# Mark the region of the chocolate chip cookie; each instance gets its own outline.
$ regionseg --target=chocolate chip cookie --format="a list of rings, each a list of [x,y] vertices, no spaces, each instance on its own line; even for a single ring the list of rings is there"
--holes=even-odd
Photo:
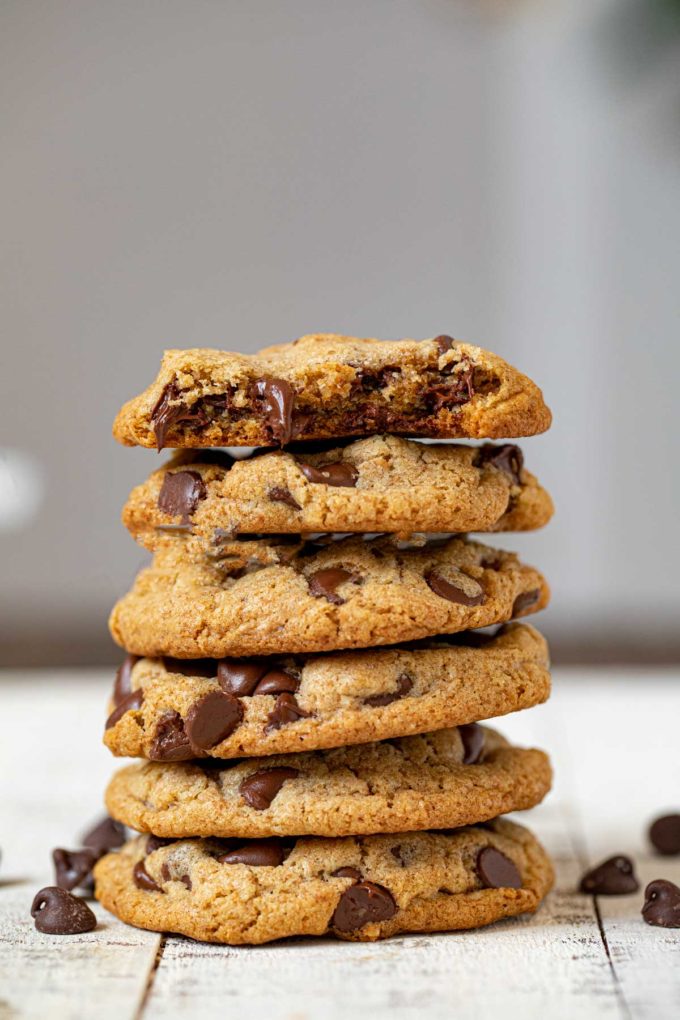
[[[537,386],[498,356],[443,335],[423,341],[405,340],[390,342],[328,334],[307,335],[294,342],[266,348],[252,356],[209,349],[166,351],[155,383],[121,409],[114,425],[114,436],[124,444],[151,447],[282,446],[293,440],[310,440],[387,432],[436,438],[500,438],[532,435],[547,430],[552,417]]]
[[[478,448],[453,444],[429,445],[392,436],[376,436],[336,448],[314,449],[314,444],[306,444],[314,452],[273,451],[236,461],[225,451],[211,451],[204,455],[181,453],[133,490],[123,511],[123,521],[137,541],[154,551],[179,533],[185,535],[185,544],[193,556],[216,555],[229,537],[242,533],[395,532],[526,531],[546,525],[553,512],[551,497],[524,468],[522,454],[518,446],[486,444]]]
[[[550,789],[551,773],[548,757],[540,750],[513,748],[496,731],[474,724],[396,740],[297,754],[259,758],[233,764],[206,761],[134,764],[115,773],[106,793],[106,805],[113,817],[136,830],[164,837],[212,836],[248,838],[296,835],[340,836],[450,828],[481,822],[512,811],[527,809],[539,803]]]
[[[228,758],[278,754],[363,743],[430,731],[500,716],[539,704],[549,697],[550,681],[547,645],[539,633],[525,624],[510,624],[493,636],[470,632],[407,646],[309,656],[211,660],[138,659],[128,655],[117,674],[103,741],[115,755],[169,762],[201,757]]]
[[[348,940],[371,941],[401,932],[423,932],[474,928],[505,918],[535,911],[553,884],[552,864],[542,847],[528,830],[503,818],[477,826],[442,832],[423,832],[360,837],[277,839],[250,842],[209,839],[165,840],[143,835],[99,861],[95,868],[96,896],[105,907],[125,922],[150,930],[177,932],[202,941],[232,944],[258,944],[285,937],[329,934]]]
[[[130,653],[146,656],[172,655],[179,658],[245,656],[283,652],[306,652],[382,645],[496,624],[543,609],[550,599],[547,582],[535,568],[521,564],[515,555],[456,537],[401,551],[391,538],[369,541],[351,537],[311,552],[303,550],[284,563],[235,567],[227,561],[192,561],[180,539],[155,553],[152,565],[140,571],[130,592],[115,605],[109,621],[113,638]]]

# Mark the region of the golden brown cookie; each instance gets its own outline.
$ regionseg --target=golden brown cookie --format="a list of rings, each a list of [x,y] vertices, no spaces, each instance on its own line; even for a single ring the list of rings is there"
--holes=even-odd
[[[500,716],[539,704],[549,697],[550,681],[547,645],[539,633],[525,624],[510,624],[493,637],[469,632],[446,639],[420,642],[412,646],[295,657],[287,656],[242,660],[187,660],[126,658],[117,675],[104,740],[113,754],[162,761],[178,761],[205,756],[228,758],[278,754],[363,743],[430,731]]]
[[[195,839],[168,842],[144,835],[131,841],[119,852],[106,855],[95,867],[96,896],[104,906],[123,921],[149,930],[177,932],[202,941],[232,944],[258,944],[285,937],[329,934],[348,940],[371,941],[401,932],[441,931],[479,927],[507,917],[535,911],[553,884],[553,870],[547,854],[529,830],[500,818],[482,825],[443,832],[423,832],[328,839],[314,838],[244,842]]]
[[[156,380],[139,396],[125,404],[116,418],[113,435],[124,444],[150,447],[281,446],[291,441],[387,432],[438,438],[501,438],[536,434],[547,430],[552,419],[538,386],[496,355],[445,336],[422,341],[404,340],[389,342],[317,333],[249,355],[206,349],[166,351]]]
[[[528,809],[540,802],[550,789],[551,771],[547,756],[540,750],[512,747],[496,731],[474,724],[395,740],[296,754],[273,756],[229,764],[206,760],[167,763],[147,762],[129,766],[114,774],[105,795],[110,816],[136,830],[172,838],[203,836],[254,838],[296,835],[341,836],[451,828],[474,824],[514,811]]]
[[[314,452],[271,451],[235,462],[225,451],[179,454],[132,491],[123,512],[123,521],[137,541],[153,551],[172,541],[178,532],[186,534],[185,545],[193,558],[218,553],[226,538],[240,533],[381,532],[450,532],[530,530],[545,525],[553,513],[551,497],[523,467],[522,452],[514,445],[472,447],[453,444],[429,445],[392,436],[377,436]]]
[[[515,555],[458,537],[403,550],[390,539],[349,538],[312,552],[301,551],[287,561],[265,566],[255,562],[253,571],[239,563],[236,577],[233,564],[209,560],[193,561],[177,535],[174,542],[156,553],[152,565],[140,571],[130,592],[116,604],[109,620],[113,638],[130,653],[146,656],[172,655],[179,658],[245,656],[283,652],[308,652],[389,644],[500,623],[544,608],[550,598],[547,582],[535,568],[521,564]]]

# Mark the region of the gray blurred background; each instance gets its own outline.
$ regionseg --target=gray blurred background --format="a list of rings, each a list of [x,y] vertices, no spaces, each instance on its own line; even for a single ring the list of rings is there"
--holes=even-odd
[[[503,539],[545,570],[554,587],[554,604],[541,621],[560,661],[665,662],[680,658],[678,380],[680,373],[680,4],[669,0],[541,0],[496,3],[453,0],[6,0],[0,4],[0,243],[3,273],[0,449],[1,660],[6,664],[105,662],[119,657],[105,630],[107,611],[145,558],[117,521],[126,494],[159,463],[154,452],[118,448],[109,433],[118,406],[152,381],[163,347],[209,345],[242,350],[320,330],[391,338],[449,333],[495,350],[537,379],[556,415],[550,434],[523,442],[527,462],[556,496],[557,518],[540,534]]]

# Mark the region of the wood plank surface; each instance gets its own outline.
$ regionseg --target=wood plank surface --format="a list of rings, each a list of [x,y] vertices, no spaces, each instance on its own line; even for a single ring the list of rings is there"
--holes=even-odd
[[[101,809],[101,793],[113,763],[99,741],[110,676],[101,674],[19,674],[0,678],[4,738],[0,745],[1,864],[0,877],[0,1018],[74,1018],[97,1016],[149,1020],[223,1015],[268,1020],[339,1020],[346,1017],[396,1020],[487,1017],[496,1011],[508,1019],[617,1018],[624,1020],[662,1020],[680,1015],[680,932],[645,926],[640,914],[644,884],[657,876],[680,882],[680,861],[654,857],[645,838],[648,820],[663,809],[680,808],[680,765],[677,748],[677,720],[680,716],[680,674],[557,671],[554,696],[548,705],[501,720],[498,727],[512,739],[549,749],[556,769],[555,789],[545,805],[518,819],[529,824],[555,856],[557,888],[537,917],[510,921],[477,932],[401,937],[371,945],[307,939],[253,948],[214,947],[128,928],[97,907],[100,927],[91,934],[56,938],[36,933],[28,911],[35,890],[52,881],[49,854],[54,845],[77,845],[77,835]],[[619,851],[635,856],[643,887],[633,896],[595,899],[576,892],[583,868]]]

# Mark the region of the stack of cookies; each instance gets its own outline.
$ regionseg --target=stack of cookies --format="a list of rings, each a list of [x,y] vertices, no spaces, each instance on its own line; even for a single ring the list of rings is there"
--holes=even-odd
[[[156,382],[121,410],[113,432],[123,444],[179,448],[174,457],[132,492],[122,516],[133,537],[154,555],[113,611],[109,626],[127,655],[117,674],[104,740],[114,754],[142,759],[116,773],[105,796],[111,816],[140,833],[95,867],[96,895],[115,915],[136,926],[230,944],[259,943],[287,936],[327,934],[367,941],[397,933],[464,929],[535,910],[552,884],[551,861],[529,830],[500,816],[538,804],[550,789],[552,770],[543,751],[515,747],[482,721],[536,705],[550,695],[547,643],[534,628],[517,620],[544,608],[550,595],[544,577],[513,554],[465,537],[468,532],[525,531],[543,526],[552,514],[551,498],[527,470],[517,446],[485,442],[545,431],[551,418],[538,387],[498,357],[447,337],[392,342],[316,334],[248,356],[203,349],[167,352]],[[425,443],[421,440],[474,439],[482,444]]]

